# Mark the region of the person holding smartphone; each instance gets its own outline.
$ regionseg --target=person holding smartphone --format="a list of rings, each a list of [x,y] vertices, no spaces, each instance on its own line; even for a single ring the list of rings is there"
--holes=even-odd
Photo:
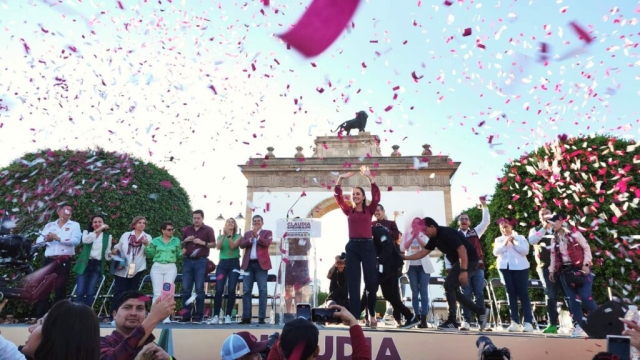
[[[176,264],[178,257],[182,252],[182,248],[180,239],[174,236],[175,231],[175,227],[173,223],[167,221],[162,223],[161,228],[162,235],[153,239],[145,249],[145,253],[147,257],[152,259],[153,263],[150,271],[150,275],[153,289],[153,303],[157,300],[163,289],[163,285],[166,283],[174,284],[177,274],[177,268]],[[162,323],[170,323],[170,319],[168,316]]]

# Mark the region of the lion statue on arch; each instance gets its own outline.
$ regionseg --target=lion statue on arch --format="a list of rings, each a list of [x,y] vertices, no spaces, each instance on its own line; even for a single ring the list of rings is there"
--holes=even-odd
[[[354,119],[349,120],[344,122],[337,127],[333,132],[346,131],[346,135],[350,135],[350,131],[354,129],[358,129],[360,133],[365,131],[368,114],[364,111],[359,111]]]

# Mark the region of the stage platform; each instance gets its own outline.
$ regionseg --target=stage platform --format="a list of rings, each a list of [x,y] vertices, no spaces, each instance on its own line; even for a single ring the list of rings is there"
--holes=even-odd
[[[405,330],[382,326],[375,330],[364,328],[364,333],[372,348],[372,360],[455,359],[465,360],[477,358],[476,338],[480,335],[488,335],[496,346],[509,348],[515,360],[564,359],[589,360],[597,353],[606,350],[606,340],[578,339],[563,335],[544,335],[540,333],[527,334],[502,331],[480,332],[473,330],[467,331],[445,332],[434,329],[419,329]],[[222,343],[230,334],[240,331],[248,331],[260,338],[266,339],[272,332],[281,332],[282,326],[270,325],[240,325],[236,324],[226,325],[184,324],[173,323],[159,326],[154,333],[158,337],[162,329],[171,329],[175,357],[179,360],[220,359],[219,353]],[[341,360],[350,359],[351,349],[347,327],[337,326],[320,327],[320,360],[336,359]],[[28,335],[27,325],[22,324],[0,326],[0,331],[5,338],[17,344],[23,344]],[[109,325],[102,325],[101,330],[102,335],[107,335],[115,329]]]

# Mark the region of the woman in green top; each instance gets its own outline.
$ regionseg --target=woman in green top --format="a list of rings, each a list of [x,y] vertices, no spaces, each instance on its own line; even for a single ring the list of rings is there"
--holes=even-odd
[[[162,235],[153,239],[145,249],[146,256],[153,259],[153,264],[150,271],[150,275],[153,289],[153,303],[159,297],[164,283],[174,283],[177,275],[176,261],[182,252],[181,242],[179,238],[173,236],[174,232],[174,225],[170,222],[164,222],[161,227]],[[169,323],[171,319],[167,318],[162,322]]]
[[[214,300],[214,316],[211,321],[211,324],[218,324],[222,298],[224,291],[225,284],[228,277],[228,296],[224,322],[226,324],[231,324],[231,313],[235,305],[236,297],[236,287],[240,273],[240,252],[239,245],[242,238],[238,232],[237,224],[234,218],[230,218],[226,220],[223,234],[219,236],[216,242],[216,247],[220,252],[220,259],[216,269],[216,288]]]

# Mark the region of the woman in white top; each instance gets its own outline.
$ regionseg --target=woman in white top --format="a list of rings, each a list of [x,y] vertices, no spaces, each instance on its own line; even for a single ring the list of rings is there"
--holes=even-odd
[[[511,319],[512,321],[508,331],[512,332],[516,331],[533,332],[534,330],[532,325],[533,319],[532,309],[529,297],[528,291],[529,269],[530,265],[527,259],[527,255],[529,251],[529,242],[525,237],[516,233],[513,228],[516,223],[515,219],[511,218],[503,218],[498,221],[502,235],[495,239],[493,252],[496,257],[497,266],[502,275],[507,293]],[[518,307],[518,299],[521,303],[524,319],[524,327],[521,328]]]
[[[419,260],[411,260],[405,261],[404,273],[405,271],[408,277],[412,295],[411,297],[412,301],[413,311],[416,316],[420,315],[420,323],[418,327],[422,328],[426,327],[426,317],[429,311],[429,299],[428,290],[430,279],[430,274],[434,272],[433,266],[429,257],[427,256]],[[400,252],[406,252],[406,255],[410,255],[419,251],[426,245],[428,238],[419,229],[423,222],[421,218],[417,217],[413,219],[411,231],[406,232],[400,245]]]
[[[109,226],[104,223],[104,217],[101,215],[95,215],[91,218],[88,230],[83,231],[82,238],[83,247],[79,256],[73,269],[77,274],[76,297],[76,302],[81,302],[92,308],[94,302],[98,283],[104,272],[106,265],[106,261],[111,260],[112,235],[108,232]]]
[[[146,225],[146,219],[142,216],[136,216],[131,223],[131,230],[123,234],[118,242],[113,248],[112,254],[120,258],[125,260],[124,266],[119,266],[114,275],[114,299],[124,292],[132,290],[137,290],[146,269],[146,263],[145,246],[149,245],[152,239],[150,235],[144,232]],[[111,304],[117,303],[113,300]]]

